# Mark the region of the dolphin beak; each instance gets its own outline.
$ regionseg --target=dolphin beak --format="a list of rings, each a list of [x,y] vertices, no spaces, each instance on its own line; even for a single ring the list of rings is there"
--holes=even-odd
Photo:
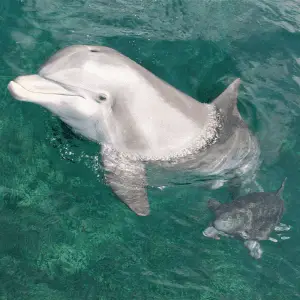
[[[76,94],[66,89],[59,84],[44,78],[38,75],[28,75],[26,76],[20,76],[13,80],[8,83],[8,89],[12,96],[18,100],[31,102],[35,102],[39,103],[46,100],[49,99],[55,95],[75,96]]]

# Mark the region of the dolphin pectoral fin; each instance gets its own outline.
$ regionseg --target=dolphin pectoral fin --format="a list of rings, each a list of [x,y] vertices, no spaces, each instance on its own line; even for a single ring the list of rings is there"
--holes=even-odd
[[[140,216],[145,216],[149,215],[150,211],[146,190],[146,173],[144,164],[139,161],[132,161],[113,150],[109,149],[104,149],[102,152],[102,158],[105,171],[105,177],[106,181],[110,186],[115,194],[133,211]]]

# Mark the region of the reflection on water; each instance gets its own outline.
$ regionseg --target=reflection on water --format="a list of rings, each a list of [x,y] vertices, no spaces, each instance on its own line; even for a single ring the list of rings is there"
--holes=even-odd
[[[0,298],[7,299],[236,299],[296,299],[300,297],[299,285],[300,265],[298,179],[300,145],[298,139],[299,91],[299,36],[300,22],[299,3],[294,0],[284,1],[275,0],[229,2],[221,0],[199,1],[195,0],[145,1],[140,0],[114,1],[5,0],[0,3],[1,63],[0,75],[1,107],[0,130],[1,137],[0,228]],[[239,94],[239,110],[258,138],[261,146],[262,164],[256,177],[257,189],[274,190],[284,177],[288,177],[284,197],[286,208],[282,222],[292,226],[289,240],[263,244],[264,254],[262,261],[253,261],[238,241],[223,238],[219,241],[208,240],[201,234],[211,219],[206,200],[212,197],[226,203],[229,196],[226,186],[213,191],[203,189],[196,184],[171,185],[163,189],[149,187],[149,197],[152,213],[148,218],[138,218],[121,203],[103,182],[102,170],[98,163],[99,147],[72,134],[44,109],[31,104],[14,101],[5,89],[9,80],[19,75],[35,73],[42,62],[57,50],[69,44],[98,44],[113,47],[140,63],[161,78],[202,102],[209,102],[219,95],[233,78],[241,77],[242,83]]]

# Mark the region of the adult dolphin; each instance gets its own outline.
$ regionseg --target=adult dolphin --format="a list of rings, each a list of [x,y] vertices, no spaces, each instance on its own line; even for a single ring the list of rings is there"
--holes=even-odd
[[[228,177],[241,176],[258,167],[259,147],[256,139],[240,116],[237,107],[237,97],[240,79],[236,79],[225,91],[210,104],[201,103],[176,89],[160,79],[141,66],[117,51],[108,47],[84,45],[73,45],[58,51],[40,68],[37,75],[20,76],[9,83],[8,88],[13,97],[19,100],[32,102],[41,105],[52,112],[79,134],[100,144],[106,180],[118,197],[132,210],[138,215],[144,216],[150,213],[146,190],[147,182],[145,165],[154,164],[170,170],[182,170],[195,172],[198,174]]]

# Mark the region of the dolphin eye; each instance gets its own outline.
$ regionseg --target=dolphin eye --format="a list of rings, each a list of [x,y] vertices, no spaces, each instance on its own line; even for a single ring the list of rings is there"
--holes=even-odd
[[[107,100],[107,95],[102,93],[98,95],[96,99],[96,103],[97,101],[99,103],[104,101]]]

